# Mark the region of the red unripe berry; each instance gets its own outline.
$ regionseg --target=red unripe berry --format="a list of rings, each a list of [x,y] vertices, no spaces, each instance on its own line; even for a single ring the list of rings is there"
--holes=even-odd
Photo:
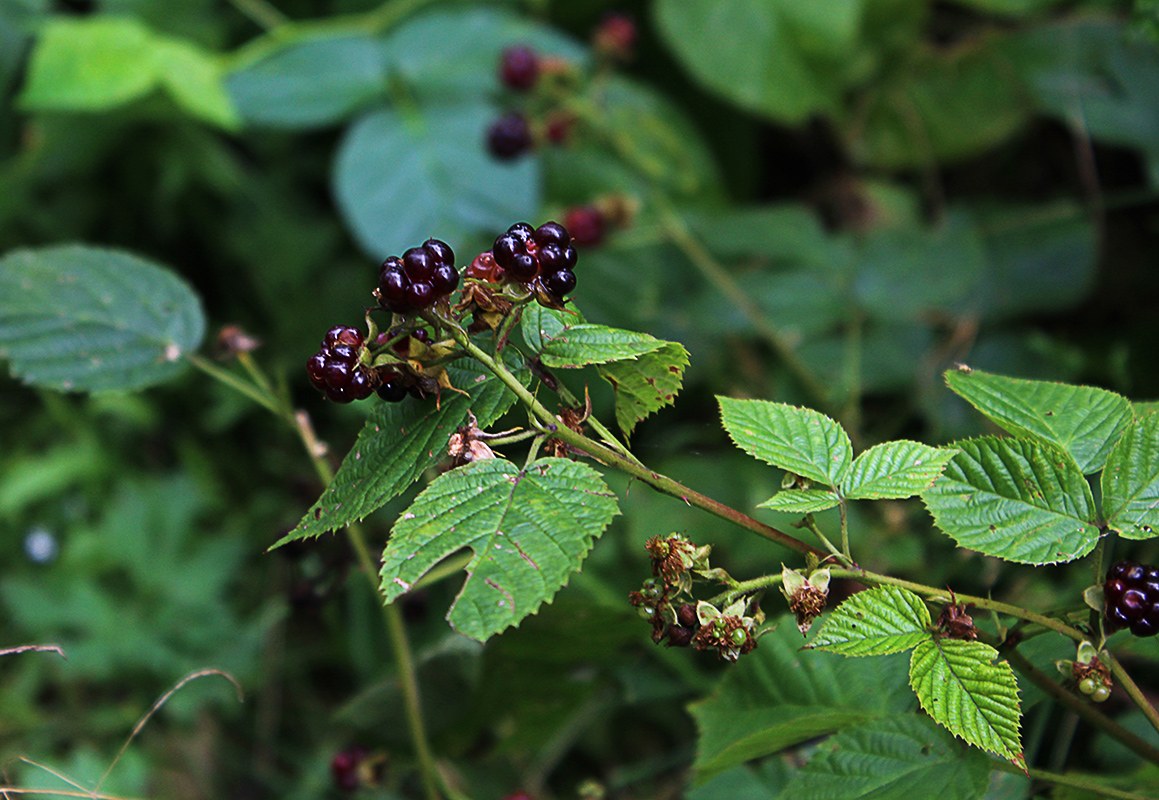
[[[630,15],[619,12],[611,12],[605,15],[593,34],[593,44],[598,51],[614,58],[622,60],[628,60],[632,57],[634,47],[638,37],[638,31],[635,21]]]
[[[525,45],[516,45],[507,48],[502,52],[500,60],[500,79],[504,85],[517,91],[525,91],[531,88],[537,81],[540,71],[540,59],[535,50]]]
[[[576,246],[594,246],[602,243],[605,233],[605,222],[604,215],[597,207],[589,205],[571,208],[564,215],[564,224],[571,233],[573,242]]]

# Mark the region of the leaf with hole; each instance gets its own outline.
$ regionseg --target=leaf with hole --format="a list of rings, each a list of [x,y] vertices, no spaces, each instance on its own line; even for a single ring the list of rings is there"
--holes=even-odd
[[[666,342],[660,348],[633,359],[615,361],[601,365],[597,369],[600,375],[612,385],[615,391],[615,412],[618,425],[625,435],[630,435],[636,424],[664,406],[672,404],[682,385],[683,374],[689,363],[689,354],[682,344]]]
[[[995,649],[981,642],[944,638],[927,640],[917,645],[911,657],[910,682],[924,710],[936,721],[967,742],[1022,767],[1024,763],[1020,739],[1020,708],[1017,683],[1010,665],[1004,661],[995,661],[998,655]]]
[[[1102,506],[1109,525],[1127,539],[1148,539],[1156,537],[1159,526],[1159,413],[1149,413],[1134,421],[1125,431],[1108,458],[1102,474]]]
[[[852,446],[846,433],[836,421],[813,410],[760,400],[740,400],[718,396],[723,425],[737,446],[755,457],[773,465],[828,486],[837,486],[847,478],[852,461]]]
[[[168,380],[185,368],[183,357],[199,348],[205,331],[205,319],[198,296],[184,280],[170,270],[122,251],[75,245],[11,251],[0,260],[0,359],[9,360],[13,374],[30,384],[65,391],[131,391]]]
[[[952,448],[941,449],[906,440],[898,440],[877,445],[862,453],[854,460],[849,477],[841,487],[844,495],[851,499],[902,499],[911,497],[929,488],[956,453]]]
[[[849,656],[882,655],[904,651],[931,637],[930,631],[931,619],[926,605],[917,595],[903,588],[892,586],[879,586],[856,593],[827,615],[823,625],[809,647]]]
[[[948,386],[996,424],[1016,436],[1030,437],[1057,446],[1071,454],[1083,474],[1090,474],[1101,470],[1109,452],[1132,419],[1131,403],[1124,397],[1102,389],[1042,381],[1016,379],[975,370],[960,369],[947,371],[945,377]]]
[[[1090,553],[1101,534],[1095,522],[1095,507],[1090,488],[1069,455],[1055,447],[1032,440],[1001,437],[986,437],[954,443],[959,450],[932,487],[921,495],[939,527],[962,546],[1011,561],[1034,564],[1066,563]]]
[[[614,497],[594,468],[562,458],[543,458],[522,469],[503,459],[482,460],[443,474],[427,487],[395,524],[382,559],[382,590],[387,602],[409,590],[431,567],[458,550],[469,548],[475,553],[466,567],[467,579],[452,605],[448,619],[458,632],[482,642],[534,613],[544,601],[549,601],[580,565],[596,539],[619,511]]]

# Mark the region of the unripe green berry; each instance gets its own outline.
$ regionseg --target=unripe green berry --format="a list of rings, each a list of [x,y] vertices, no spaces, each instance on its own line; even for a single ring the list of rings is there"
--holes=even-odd
[[[742,646],[747,640],[747,634],[745,630],[741,628],[734,629],[730,635],[731,642],[735,646]]]
[[[1100,683],[1094,690],[1091,695],[1091,699],[1095,702],[1100,703],[1104,702],[1111,696],[1111,689],[1105,685]]]
[[[647,621],[651,621],[657,613],[655,608],[647,606],[638,606],[637,611],[638,615],[643,619]]]
[[[1078,685],[1078,688],[1080,692],[1086,695],[1093,695],[1096,691],[1099,685],[1094,678],[1088,676],[1080,681]]]

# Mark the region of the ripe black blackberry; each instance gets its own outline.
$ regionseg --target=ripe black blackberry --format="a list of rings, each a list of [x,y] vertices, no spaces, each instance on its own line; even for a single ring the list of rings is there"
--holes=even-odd
[[[558,222],[550,221],[534,229],[525,222],[516,223],[496,239],[491,251],[496,265],[504,270],[504,276],[521,284],[531,292],[547,294],[548,299],[558,304],[575,288],[576,280],[573,270],[577,259],[570,232]]]
[[[491,125],[486,134],[486,141],[489,152],[497,159],[506,161],[516,159],[532,147],[533,139],[530,125],[525,116],[517,112],[510,112],[502,116]]]
[[[380,381],[376,372],[360,362],[364,342],[362,334],[356,329],[344,326],[337,326],[328,331],[322,343],[322,348],[307,361],[307,371],[311,384],[324,393],[327,398],[334,402],[344,403],[364,399],[374,392]]]
[[[379,283],[374,295],[382,308],[392,312],[404,314],[420,311],[453,292],[459,284],[459,275],[454,266],[454,253],[448,244],[436,239],[428,239],[422,246],[408,249],[402,257],[392,256],[386,259],[380,268]]]
[[[536,82],[540,73],[540,57],[534,49],[525,45],[516,45],[504,49],[500,58],[499,76],[502,83],[506,86],[517,91],[528,91]]]
[[[1134,635],[1144,637],[1159,634],[1159,568],[1124,560],[1110,567],[1104,584],[1105,616],[1113,629],[1129,628]]]

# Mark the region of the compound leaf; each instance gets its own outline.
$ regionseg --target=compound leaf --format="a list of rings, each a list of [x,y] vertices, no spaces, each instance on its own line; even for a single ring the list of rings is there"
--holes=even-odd
[[[941,449],[906,440],[898,440],[877,445],[860,454],[853,462],[850,474],[842,487],[844,495],[851,499],[902,499],[911,497],[929,488],[956,453],[953,449]]]
[[[930,638],[931,619],[927,608],[921,598],[906,589],[893,586],[880,586],[856,593],[829,614],[810,647],[849,656],[883,655],[904,651]]]
[[[834,492],[828,490],[810,489],[792,489],[779,492],[768,500],[757,505],[759,507],[781,512],[801,514],[817,513],[837,506],[840,502],[839,496]]]
[[[153,58],[159,82],[180,106],[191,115],[229,130],[235,130],[241,127],[241,120],[225,87],[222,70],[212,54],[181,39],[162,37],[156,37],[153,49]]]
[[[927,640],[917,645],[911,657],[910,682],[923,708],[933,719],[970,744],[995,754],[1020,766],[1024,765],[1019,733],[1020,709],[1017,683],[1010,665],[1004,661],[994,662],[999,652],[982,642],[943,638]]]
[[[1156,536],[1155,529],[1159,527],[1159,413],[1149,413],[1128,426],[1109,456],[1101,477],[1103,510],[1109,525],[1127,539],[1148,539]]]
[[[885,656],[870,671],[863,664],[825,652],[800,653],[800,635],[791,616],[783,617],[774,631],[760,638],[758,648],[731,667],[713,694],[688,706],[699,730],[694,783],[701,784],[733,766],[876,717],[912,710],[914,699],[901,680],[905,670],[905,656]]]
[[[1026,436],[1058,446],[1072,455],[1084,475],[1101,470],[1109,452],[1132,418],[1131,404],[1126,398],[1108,391],[1092,387],[1010,378],[974,370],[947,370],[945,377],[948,386],[996,424],[1016,436]]]
[[[436,408],[432,400],[405,399],[402,403],[377,403],[353,447],[347,454],[332,482],[294,530],[277,542],[274,547],[299,539],[323,534],[364,518],[411,486],[423,472],[444,458],[449,438],[466,419],[468,412],[474,413],[479,427],[484,428],[498,418],[514,403],[515,397],[499,380],[472,361],[462,359],[447,368],[452,385],[466,389],[468,396],[444,389]],[[525,382],[528,376],[524,372],[519,375]]]
[[[555,336],[545,340],[539,355],[544,365],[555,368],[574,368],[630,359],[661,349],[668,343],[649,335],[595,324],[580,323],[569,327]]]
[[[411,109],[404,113],[387,108],[367,113],[349,127],[340,145],[332,178],[341,213],[363,249],[378,260],[420,243],[436,232],[456,249],[462,248],[473,235],[505,229],[515,220],[533,217],[539,206],[539,160],[529,156],[513,162],[499,162],[485,148],[485,132],[497,115],[495,107],[479,102],[458,105],[442,104]]]
[[[814,800],[893,800],[924,797],[942,800],[975,800],[986,794],[991,770],[989,759],[977,750],[969,750],[927,717],[915,713],[873,719],[841,731],[819,745],[817,751],[795,775],[781,796]]]
[[[597,367],[599,374],[612,385],[615,391],[615,412],[618,425],[625,435],[630,435],[636,424],[665,405],[671,404],[682,385],[683,374],[689,362],[689,353],[680,343],[664,342],[660,348],[630,360],[614,361]]]
[[[448,618],[455,630],[480,642],[521,621],[561,588],[618,511],[616,500],[597,472],[587,465],[560,458],[543,458],[522,469],[501,458],[478,461],[440,476],[420,494],[395,525],[383,556],[382,590],[388,602],[403,593],[440,560],[465,547],[475,552],[466,568],[468,579],[453,603]]]
[[[954,443],[959,450],[940,477],[922,496],[937,525],[962,546],[1011,561],[1035,564],[1063,563],[1082,557],[1092,550],[1099,537],[1093,498],[1085,479],[1066,452],[1030,439],[986,437]]]
[[[852,460],[852,447],[848,436],[837,422],[815,411],[762,400],[739,400],[718,396],[724,427],[737,446],[755,457],[773,465],[828,486],[835,486],[843,482],[849,473]]]
[[[75,245],[65,245],[12,251],[0,260],[0,358],[9,360],[13,374],[30,384],[65,391],[133,391],[171,378],[184,367],[182,356],[196,350],[204,337],[205,321],[199,298],[181,277],[162,267],[122,251]]]

